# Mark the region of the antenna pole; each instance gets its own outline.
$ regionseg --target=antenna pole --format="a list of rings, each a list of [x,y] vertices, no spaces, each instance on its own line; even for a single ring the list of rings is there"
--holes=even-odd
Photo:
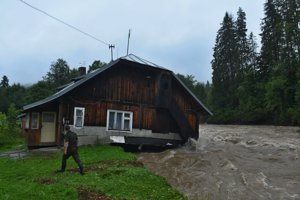
[[[127,56],[129,52],[129,43],[130,39],[131,29],[129,29],[128,36],[127,50]]]
[[[113,48],[115,48],[115,45],[110,44],[109,47],[109,48],[111,51],[111,61],[113,61]]]

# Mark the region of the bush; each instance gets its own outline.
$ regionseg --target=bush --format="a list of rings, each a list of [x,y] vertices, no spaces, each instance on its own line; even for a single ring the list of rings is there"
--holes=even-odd
[[[1,141],[0,143],[5,143],[9,142],[12,138],[9,135],[9,128],[6,115],[2,113],[0,113],[0,141]]]
[[[217,124],[240,124],[240,120],[238,111],[232,109],[226,108],[216,112],[215,112],[213,116],[209,117],[208,122],[208,123]]]
[[[1,145],[14,143],[19,142],[21,137],[21,133],[20,126],[16,119],[18,112],[15,107],[12,103],[8,109],[7,115],[3,113],[0,112],[0,141]]]

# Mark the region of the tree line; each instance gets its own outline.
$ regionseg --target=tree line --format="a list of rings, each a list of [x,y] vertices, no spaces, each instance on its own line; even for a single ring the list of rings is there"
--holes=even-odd
[[[212,123],[259,124],[300,125],[300,0],[267,0],[264,6],[264,17],[261,23],[261,47],[258,51],[258,45],[254,36],[250,31],[249,35],[246,24],[246,14],[240,7],[238,10],[236,20],[233,15],[226,12],[220,27],[217,33],[215,45],[213,49],[213,59],[211,63],[213,71],[212,76],[212,83],[203,90],[205,85],[196,81],[190,76],[178,76],[188,82],[188,86],[193,90],[197,90],[196,95],[205,102],[214,114],[208,121]],[[207,94],[199,94],[200,90],[198,85],[202,85],[200,89]]]
[[[4,75],[0,83],[0,113],[7,114],[10,106],[12,106],[19,110],[25,105],[42,99],[47,97],[51,95],[57,91],[59,86],[61,86],[71,81],[71,80],[79,75],[79,71],[75,68],[71,69],[66,61],[60,58],[51,64],[49,70],[45,76],[39,81],[30,86],[26,87],[18,83],[10,85],[8,76]],[[88,71],[89,72],[101,67],[106,63],[96,60],[89,66]]]
[[[61,58],[54,62],[50,66],[49,72],[39,81],[28,87],[26,87],[18,83],[10,85],[8,76],[4,75],[0,83],[0,147],[6,144],[12,144],[16,142],[20,137],[20,125],[16,117],[22,112],[22,106],[29,104],[47,97],[51,95],[56,92],[59,88],[58,87],[63,85],[71,81],[71,80],[79,75],[78,69],[71,69],[66,61]],[[88,72],[102,67],[106,63],[96,60],[89,67]]]

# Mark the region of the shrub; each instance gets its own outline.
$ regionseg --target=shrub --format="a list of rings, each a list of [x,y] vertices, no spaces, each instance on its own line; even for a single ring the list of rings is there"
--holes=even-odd
[[[21,132],[19,124],[16,119],[18,112],[15,107],[12,103],[8,109],[7,115],[3,113],[0,112],[0,142],[2,145],[5,144],[10,144],[15,143],[15,142],[20,140],[21,134]]]

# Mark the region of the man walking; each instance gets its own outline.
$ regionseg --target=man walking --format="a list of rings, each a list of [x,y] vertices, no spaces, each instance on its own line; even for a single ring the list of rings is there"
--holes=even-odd
[[[66,168],[66,164],[67,160],[71,155],[75,161],[78,165],[80,174],[83,175],[84,175],[83,166],[79,158],[78,149],[78,139],[77,134],[71,131],[70,130],[70,126],[67,125],[65,128],[66,132],[66,134],[64,138],[64,153],[62,158],[62,162],[61,169],[56,172],[64,172]]]

